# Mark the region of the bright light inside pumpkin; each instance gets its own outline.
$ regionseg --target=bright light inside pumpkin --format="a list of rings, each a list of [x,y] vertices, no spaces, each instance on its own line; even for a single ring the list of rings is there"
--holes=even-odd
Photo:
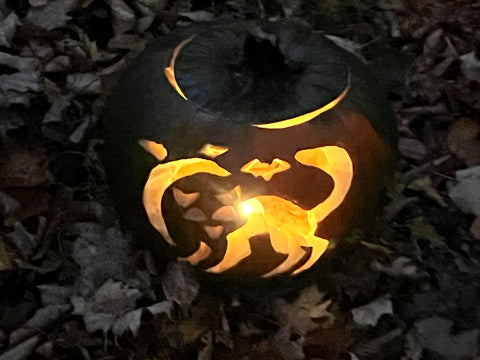
[[[251,214],[254,210],[253,206],[251,204],[247,203],[242,203],[241,206],[242,213],[247,216]]]
[[[259,235],[268,234],[274,252],[287,255],[283,263],[261,276],[268,277],[284,273],[297,274],[311,267],[328,247],[329,241],[315,235],[318,225],[322,221],[342,203],[349,190],[353,176],[353,164],[346,150],[336,146],[326,146],[316,148],[301,150],[295,154],[295,160],[303,165],[318,168],[331,176],[334,182],[334,187],[327,199],[310,209],[304,209],[291,201],[275,195],[260,195],[241,201],[238,212],[231,206],[224,206],[214,213],[232,214],[221,221],[230,222],[243,219],[244,224],[226,235],[227,247],[222,260],[206,271],[214,273],[222,273],[234,267],[251,254],[250,239]],[[213,161],[197,158],[188,158],[160,164],[152,170],[145,186],[143,199],[145,209],[151,223],[169,244],[176,245],[169,233],[163,217],[161,206],[164,193],[175,181],[199,173],[206,173],[224,177],[232,175]],[[207,232],[213,242],[208,244],[200,242],[198,250],[182,260],[190,261],[194,266],[209,256],[215,243],[225,227],[221,225],[213,227],[207,224],[211,219],[197,207],[192,203],[179,202],[178,205],[185,208],[184,218],[190,221],[198,222]],[[309,251],[309,256],[303,264],[299,264],[306,256]],[[191,195],[182,193],[185,198]],[[214,227],[218,232],[213,232]],[[214,221],[215,215],[211,215]]]

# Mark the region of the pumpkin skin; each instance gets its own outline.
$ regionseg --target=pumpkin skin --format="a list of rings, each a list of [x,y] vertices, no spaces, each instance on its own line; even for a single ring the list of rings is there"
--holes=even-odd
[[[105,164],[111,189],[122,220],[153,252],[162,263],[170,256],[189,261],[199,269],[237,279],[297,274],[311,267],[326,249],[328,243],[348,234],[353,228],[370,222],[385,180],[391,171],[396,138],[394,117],[382,92],[371,73],[357,58],[301,23],[288,21],[270,22],[243,21],[239,22],[203,24],[179,30],[152,43],[126,70],[111,97],[105,123]],[[293,126],[287,119],[299,120]],[[213,145],[214,153],[205,145]]]

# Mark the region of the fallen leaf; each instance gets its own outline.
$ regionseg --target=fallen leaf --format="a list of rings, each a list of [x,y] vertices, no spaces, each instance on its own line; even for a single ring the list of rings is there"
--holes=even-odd
[[[423,239],[427,240],[435,247],[442,247],[446,246],[445,238],[437,233],[436,229],[430,224],[426,222],[423,217],[417,217],[411,222],[409,226],[411,230],[411,236],[415,239]]]
[[[367,61],[362,54],[362,45],[348,39],[332,35],[326,35],[325,37],[332,41],[334,43],[341,48],[342,48],[355,56],[362,61],[362,62],[367,63]]]
[[[480,240],[480,216],[476,217],[472,224],[470,228],[470,232],[475,239]]]
[[[7,252],[4,243],[0,236],[0,271],[10,270],[13,268],[12,267],[9,256]]]
[[[50,208],[51,196],[45,188],[10,188],[5,190],[18,202],[19,206],[16,210],[5,214],[4,221],[4,225],[10,227],[17,221],[21,222],[32,217],[47,216],[47,213]]]
[[[52,59],[46,64],[44,68],[44,72],[65,72],[71,68],[72,66],[70,57],[65,55],[59,55]]]
[[[27,21],[41,29],[49,31],[58,28],[66,26],[71,17],[67,13],[78,7],[78,0],[54,0],[49,2],[44,6],[34,7],[30,7],[29,11],[26,17]]]
[[[148,293],[150,284],[145,284],[136,274],[134,260],[130,247],[130,238],[124,234],[117,228],[112,228],[106,229],[97,224],[89,222],[81,222],[73,225],[70,229],[71,235],[78,236],[73,244],[72,253],[72,257],[76,263],[80,266],[80,275],[76,282],[77,287],[82,290],[81,295],[88,297],[110,278],[113,278],[124,282],[136,288],[143,289],[144,293]]]
[[[408,332],[406,336],[405,353],[405,357],[402,358],[402,360],[421,360],[423,351],[424,349],[417,337],[414,329],[413,329]]]
[[[119,35],[131,30],[134,29],[136,17],[132,9],[128,6],[121,0],[109,0],[110,5],[112,13],[113,21],[112,20],[115,35]]]
[[[0,122],[0,141],[6,137],[7,133],[11,130],[17,130],[21,127],[25,125],[25,120],[16,112],[12,112],[5,108],[0,108],[0,118],[2,119]],[[2,97],[0,94],[0,104],[2,101]]]
[[[107,46],[110,49],[122,49],[131,50],[137,48],[138,48],[140,42],[141,42],[136,35],[128,34],[121,34],[110,39]]]
[[[412,278],[417,278],[422,276],[417,266],[413,263],[411,259],[406,257],[400,256],[394,260],[390,265],[382,264],[376,259],[372,262],[371,266],[371,270],[385,273],[393,277],[402,277],[404,276]]]
[[[193,301],[198,295],[200,288],[200,284],[196,278],[195,273],[191,265],[185,262],[170,262],[161,279],[163,291],[168,301],[178,304],[182,310],[184,315],[188,315],[188,309]]]
[[[85,117],[81,119],[80,125],[78,125],[69,137],[69,140],[71,143],[78,144],[83,140],[85,139],[88,133],[88,131],[87,130],[91,128],[96,123],[96,119],[95,115],[91,115]]]
[[[199,350],[197,357],[197,360],[210,360],[212,359],[213,351],[213,335],[211,331],[208,331],[203,337],[202,335],[201,341],[204,345],[205,344],[203,348]]]
[[[437,190],[432,186],[432,182],[430,176],[426,176],[415,180],[410,184],[409,184],[407,188],[416,191],[423,191],[427,196],[438,204],[443,207],[448,207],[447,203],[444,200]]]
[[[55,284],[44,284],[42,285],[38,285],[37,288],[40,292],[40,296],[41,302],[43,306],[69,304],[70,298],[73,294],[72,288]]]
[[[0,354],[0,360],[25,360],[34,350],[40,340],[40,336],[34,336],[6,351],[2,354]]]
[[[39,309],[35,312],[34,316],[30,319],[18,329],[14,330],[9,337],[10,344],[16,345],[28,338],[40,332],[55,323],[59,318],[65,314],[70,311],[71,307],[68,303],[67,305],[50,305]]]
[[[71,100],[69,96],[58,96],[51,105],[50,107],[45,114],[42,123],[45,124],[55,122],[61,122],[62,118],[62,112],[71,104],[70,100]]]
[[[118,336],[122,336],[128,330],[136,337],[141,324],[141,318],[144,310],[148,311],[153,315],[166,314],[170,319],[172,316],[173,308],[171,303],[168,301],[164,301],[152,305],[148,307],[144,308],[136,309],[128,312],[124,314],[116,320],[112,327],[112,331],[114,335]]]
[[[453,123],[449,130],[447,140],[449,150],[458,158],[464,161],[467,166],[480,165],[480,143],[478,136],[480,133],[480,123],[468,117],[463,117]]]
[[[353,320],[357,325],[361,327],[372,326],[376,326],[381,316],[386,315],[393,315],[393,308],[391,300],[385,297],[381,297],[366,305],[352,309]]]
[[[362,359],[377,359],[380,355],[382,359],[398,359],[399,355],[403,353],[403,350],[399,350],[397,346],[393,345],[395,341],[402,341],[402,329],[395,329],[390,331],[389,331],[364,343],[356,344],[354,347],[355,354],[356,354]]]
[[[0,52],[0,64],[17,70],[21,72],[34,72],[39,68],[40,64],[38,59],[19,56],[15,56],[4,52]]]
[[[273,338],[273,346],[277,353],[285,360],[300,360],[305,359],[305,355],[303,349],[304,344],[305,340],[303,336],[292,336],[290,327],[287,325],[280,328],[275,334]]]
[[[8,194],[2,191],[0,191],[0,214],[2,214],[5,218],[8,217],[14,213],[20,208],[20,204],[15,198]]]
[[[24,57],[30,57],[37,58],[42,64],[50,60],[54,56],[55,52],[51,44],[44,39],[40,38],[34,38],[29,40],[27,45],[22,48],[20,55]]]
[[[325,294],[319,292],[317,286],[313,285],[313,286],[303,289],[293,303],[290,303],[282,299],[277,300],[278,311],[282,322],[289,325],[293,331],[297,332],[302,335],[314,330],[321,325],[326,327],[332,324],[335,316],[326,309],[331,305],[331,300],[324,300]],[[320,323],[320,319],[323,321]]]
[[[67,75],[66,85],[67,89],[76,95],[81,94],[99,94],[102,92],[101,79],[97,75],[90,73],[78,73]]]
[[[475,166],[465,169],[456,171],[456,184],[452,186],[449,191],[449,196],[460,210],[467,214],[473,214],[480,217],[480,166]]]
[[[434,317],[418,321],[415,324],[416,335],[423,346],[427,349],[434,351],[447,359],[452,360],[470,358],[478,354],[478,344],[477,340],[480,330],[473,330],[461,332],[455,335],[450,333],[453,325],[453,321],[435,316]]]
[[[8,233],[5,235],[10,241],[17,249],[24,259],[30,258],[33,254],[34,249],[38,246],[38,240],[36,235],[32,234],[25,229],[21,223],[17,221],[13,225],[15,231]]]
[[[466,79],[480,83],[480,59],[478,59],[476,55],[476,51],[474,50],[459,57],[461,70]]]
[[[32,96],[31,92],[35,93],[41,91],[40,74],[36,72],[18,72],[7,75],[0,75],[0,105],[21,104],[28,105],[29,101]]]
[[[178,15],[189,19],[194,22],[199,22],[212,21],[215,15],[207,11],[201,10],[197,10],[199,11],[187,12],[180,12]]]
[[[15,13],[16,12],[12,12],[2,20],[0,22],[0,46],[10,47],[12,40],[17,28],[21,23],[18,17]]]
[[[127,331],[125,330],[130,330],[133,335],[136,336],[139,328],[141,324],[141,320],[143,309],[141,308],[126,313],[121,316],[113,323],[112,330],[113,334],[117,336],[121,336]]]
[[[401,137],[398,144],[399,150],[401,154],[408,158],[416,160],[423,160],[427,154],[427,150],[424,144],[417,139]]]
[[[109,279],[96,291],[92,299],[88,299],[78,296],[72,296],[71,301],[74,308],[73,315],[82,315],[87,332],[92,333],[98,330],[102,330],[105,333],[110,330],[117,319],[130,310],[134,309],[136,302],[142,295],[140,291],[122,283]]]
[[[33,187],[41,185],[45,185],[48,181],[48,164],[46,152],[42,149],[30,150],[18,146],[16,147],[11,147],[5,155],[0,158],[0,188],[5,187]]]

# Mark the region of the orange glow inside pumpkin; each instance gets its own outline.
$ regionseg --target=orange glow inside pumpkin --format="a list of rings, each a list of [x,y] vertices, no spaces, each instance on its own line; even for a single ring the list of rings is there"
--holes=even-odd
[[[201,149],[200,148],[199,153],[211,158],[215,158],[227,152],[229,148],[218,145],[208,144],[208,143],[204,145],[203,145]]]
[[[236,216],[245,220],[243,225],[226,235],[227,245],[225,253],[221,261],[206,271],[213,273],[221,273],[228,270],[250,255],[251,251],[249,240],[255,236],[268,233],[272,247],[277,253],[286,254],[286,259],[274,269],[262,275],[267,277],[290,272],[297,274],[311,267],[327,248],[329,241],[315,235],[318,224],[342,203],[349,190],[353,176],[353,165],[350,157],[345,149],[335,146],[324,146],[298,151],[295,155],[295,160],[304,165],[318,168],[330,175],[334,182],[334,187],[327,199],[310,209],[304,209],[290,201],[274,195],[263,195],[242,199],[234,210],[230,205],[231,216]],[[199,173],[205,173],[226,177],[231,174],[211,160],[196,158],[188,158],[159,164],[151,172],[144,189],[143,202],[150,222],[170,245],[176,245],[169,233],[161,209],[162,199],[167,188],[177,180]],[[200,242],[198,250],[187,257],[178,259],[188,261],[194,265],[209,257],[212,249],[204,242]],[[215,227],[204,225],[205,230],[212,240],[219,238],[224,229],[223,225]],[[311,249],[310,258],[302,265],[296,268],[296,264],[306,255],[305,247]],[[173,196],[182,195],[182,199],[195,198],[195,195],[181,193]],[[269,175],[249,173],[256,176],[262,176],[267,182],[274,172]],[[240,186],[236,186],[235,193],[241,195]],[[202,222],[202,217],[196,217],[194,221]],[[280,171],[286,171],[290,165],[285,162],[288,166]]]

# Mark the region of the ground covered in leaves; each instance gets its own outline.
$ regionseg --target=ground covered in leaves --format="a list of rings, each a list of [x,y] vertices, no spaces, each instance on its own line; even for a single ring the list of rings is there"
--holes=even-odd
[[[179,0],[0,0],[0,360],[43,359],[386,359],[478,359],[480,322],[480,53],[480,7],[477,1],[339,0],[241,0],[219,1]],[[315,280],[304,287],[288,282],[266,289],[247,290],[237,285],[216,293],[200,282],[191,269],[181,264],[170,264],[165,273],[159,274],[148,252],[135,246],[128,234],[122,232],[107,195],[107,187],[97,151],[102,147],[101,115],[112,86],[125,65],[151,40],[169,33],[174,27],[215,19],[260,18],[298,17],[332,36],[370,63],[387,86],[397,117],[400,136],[397,175],[390,189],[376,238],[351,235],[341,252],[330,251]]]

